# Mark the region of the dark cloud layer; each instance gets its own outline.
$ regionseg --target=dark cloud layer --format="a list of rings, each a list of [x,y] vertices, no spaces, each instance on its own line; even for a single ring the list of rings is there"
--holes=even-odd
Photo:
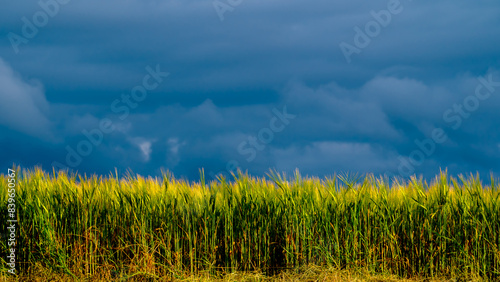
[[[196,180],[199,167],[212,175],[237,167],[260,176],[271,168],[289,172],[297,168],[305,174],[322,176],[344,171],[406,176],[411,172],[430,177],[443,168],[454,174],[479,171],[482,175],[500,172],[500,17],[500,5],[495,1],[460,1],[398,0],[334,3],[327,1],[243,1],[224,13],[221,21],[212,1],[84,1],[43,0],[29,3],[4,1],[0,16],[0,164],[5,167],[15,163],[28,167],[40,165],[47,169],[65,166],[79,172],[107,174],[117,168],[121,173],[129,169],[140,174],[157,174],[165,168],[180,176]],[[362,32],[392,5],[399,8],[364,48],[356,45],[357,27]],[[360,49],[349,56],[350,64],[339,46],[342,42]],[[43,13],[50,13],[32,37],[27,26],[43,20]],[[146,96],[136,101],[131,94],[140,95],[140,87],[148,88]],[[431,140],[437,129],[446,141]],[[168,77],[159,77],[151,72],[169,72]]]

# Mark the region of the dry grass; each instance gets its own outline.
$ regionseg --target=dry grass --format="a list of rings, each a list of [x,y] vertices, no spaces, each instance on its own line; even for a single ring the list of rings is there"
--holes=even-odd
[[[286,271],[274,276],[267,276],[261,272],[238,272],[226,274],[219,274],[218,277],[202,272],[196,275],[192,275],[188,273],[182,274],[175,278],[170,276],[164,277],[156,277],[138,274],[129,276],[117,277],[110,271],[104,272],[90,276],[74,277],[59,273],[55,273],[49,269],[38,266],[34,267],[31,274],[15,278],[11,276],[0,276],[0,281],[30,281],[39,282],[52,281],[56,282],[71,281],[126,281],[130,282],[137,281],[169,281],[212,282],[234,282],[232,281],[253,282],[261,281],[270,282],[290,281],[331,282],[350,281],[355,282],[359,281],[382,282],[431,282],[444,281],[455,282],[462,281],[475,282],[486,281],[478,277],[468,276],[433,278],[421,278],[403,279],[393,275],[376,275],[367,271],[359,270],[355,272],[350,271],[309,265],[311,266],[304,266],[292,271]]]

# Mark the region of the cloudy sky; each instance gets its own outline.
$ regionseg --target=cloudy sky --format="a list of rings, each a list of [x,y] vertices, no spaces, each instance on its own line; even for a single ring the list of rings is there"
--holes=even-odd
[[[254,175],[264,175],[271,168],[289,173],[298,168],[303,174],[323,176],[341,172],[385,174],[407,177],[414,174],[430,177],[446,167],[451,174],[478,172],[485,176],[500,173],[500,3],[495,0],[412,0],[343,1],[249,0],[92,0],[84,1],[70,0],[12,1],[0,0],[0,164],[5,170],[14,163],[29,168],[38,165],[48,170],[65,168],[87,174],[131,171],[145,175],[154,175],[168,169],[177,176],[196,179],[202,166],[209,177],[239,168]]]

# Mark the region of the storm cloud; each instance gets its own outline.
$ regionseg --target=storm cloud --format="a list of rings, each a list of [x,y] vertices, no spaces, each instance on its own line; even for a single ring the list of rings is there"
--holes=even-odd
[[[8,167],[15,163],[25,167],[39,165],[48,170],[54,166],[84,173],[108,174],[116,169],[154,176],[167,169],[180,177],[196,180],[200,168],[212,176],[239,168],[255,175],[263,175],[270,169],[291,172],[297,168],[305,174],[323,176],[346,171],[407,177],[413,173],[431,177],[444,168],[452,174],[478,172],[485,176],[500,173],[500,6],[496,1],[395,1],[346,2],[316,1],[160,1],[95,1],[42,0],[38,2],[4,2],[0,16],[0,165]],[[347,56],[343,47],[347,44],[359,50]],[[285,112],[294,118],[284,119]]]

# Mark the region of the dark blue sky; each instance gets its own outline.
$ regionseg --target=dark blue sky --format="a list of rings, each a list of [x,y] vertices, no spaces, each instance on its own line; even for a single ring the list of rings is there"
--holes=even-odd
[[[446,167],[451,174],[478,172],[485,176],[500,173],[500,5],[499,1],[431,0],[337,1],[284,1],[216,0],[157,1],[151,0],[109,1],[45,0],[29,2],[0,0],[0,163],[5,169],[15,163],[25,167],[41,166],[50,171],[53,165],[84,173],[108,174],[116,168],[121,172],[128,170],[145,175],[156,175],[163,169],[172,171],[176,176],[196,179],[202,166],[208,176],[238,167],[254,175],[264,175],[270,168],[291,173],[296,167],[304,174],[322,176],[340,172],[384,173],[406,177],[414,173],[430,177]]]

